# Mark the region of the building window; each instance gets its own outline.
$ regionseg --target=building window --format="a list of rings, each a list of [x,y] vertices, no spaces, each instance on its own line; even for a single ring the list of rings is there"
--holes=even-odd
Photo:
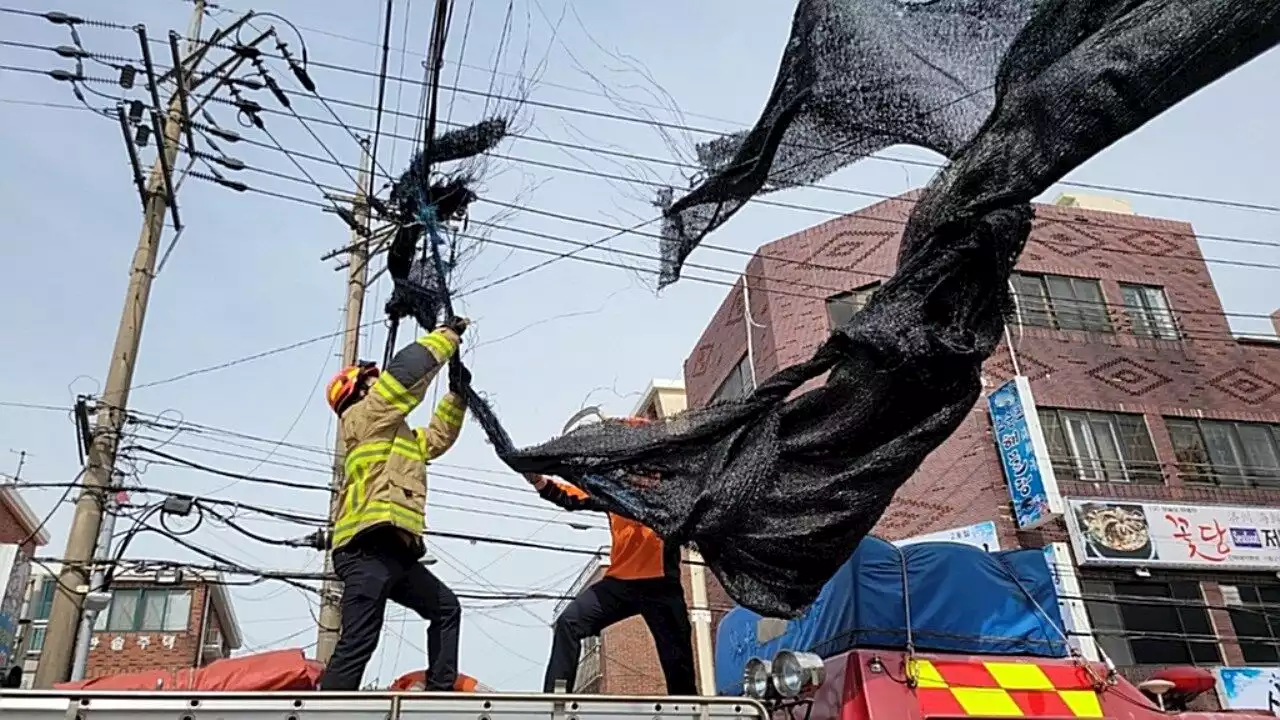
[[[735,365],[726,378],[712,395],[709,404],[727,400],[739,400],[745,397],[754,390],[754,384],[748,356],[744,353],[743,357]]]
[[[826,306],[831,330],[839,328],[849,322],[853,316],[863,309],[880,283],[875,282],[844,293],[833,296],[826,300]]]
[[[50,615],[58,580],[54,577],[50,576],[41,579],[31,606],[30,614],[33,621],[43,621],[48,620]]]
[[[107,630],[113,632],[158,631],[184,631],[188,628],[191,600],[190,591],[169,589],[134,589],[115,590],[108,611]]]
[[[1011,277],[1017,309],[1017,322],[1022,325],[1045,327],[1064,330],[1079,330],[1109,333],[1113,330],[1098,280],[1054,275],[1033,275],[1014,273]]]
[[[1065,410],[1041,407],[1038,414],[1056,477],[1092,482],[1116,482],[1161,483],[1163,478],[1150,435],[1143,416],[1135,414]]]
[[[1280,487],[1280,425],[1177,418],[1165,418],[1181,476],[1188,481],[1234,486],[1257,486]]]
[[[38,655],[42,651],[45,639],[47,629],[45,625],[30,625],[28,632],[30,633],[27,645],[27,655]]]
[[[1234,588],[1240,599],[1240,606],[1227,608],[1246,664],[1280,664],[1280,586],[1263,586],[1241,585]],[[1230,586],[1223,586],[1224,594],[1231,592]]]
[[[1175,320],[1169,308],[1164,290],[1160,287],[1135,284],[1121,283],[1120,287],[1124,301],[1124,309],[1133,333],[1138,336],[1169,340],[1178,340],[1179,336]]]
[[[1194,581],[1177,581],[1164,583],[1112,582],[1084,580],[1081,587],[1086,597],[1086,608],[1098,643],[1117,666],[1150,665],[1221,665],[1221,656],[1198,583]]]

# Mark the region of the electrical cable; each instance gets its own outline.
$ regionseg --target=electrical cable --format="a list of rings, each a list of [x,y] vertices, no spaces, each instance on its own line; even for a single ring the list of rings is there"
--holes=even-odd
[[[523,244],[505,242],[482,236],[468,235],[462,232],[461,236],[475,239],[484,243],[563,258],[570,257],[570,253],[562,253]],[[501,229],[514,233],[547,239],[573,245],[585,249],[601,242],[589,243],[572,240],[558,236],[508,226]],[[576,261],[653,275],[660,272],[655,268],[641,268],[596,258],[584,257],[571,257]],[[1209,333],[1199,334],[1184,332],[1183,338],[1203,342],[1216,342],[1237,345],[1238,339]],[[761,293],[812,300],[827,300],[829,296],[820,296],[794,292],[778,288],[760,288]],[[306,205],[317,206],[313,201],[286,194],[246,186],[246,190]],[[1180,310],[1176,314],[1202,314],[1223,317],[1269,318],[1261,314],[1231,313],[1218,313],[1210,311]],[[683,274],[681,279],[735,289],[737,283]],[[622,250],[612,250],[619,254],[649,257],[645,254]],[[1071,343],[1076,342],[1068,338],[1047,337],[1042,339]],[[685,267],[699,268],[704,266],[687,262]],[[205,178],[193,172],[193,177]],[[460,298],[467,293],[459,293]]]
[[[611,149],[552,140],[509,131],[508,137],[564,148],[671,166],[678,169],[699,170],[696,166],[660,158],[622,152]],[[627,176],[612,175],[589,169],[577,168],[491,152],[486,155],[496,158],[542,166],[546,168],[595,176],[627,183],[663,187],[664,183],[646,181]],[[834,217],[848,215],[849,211],[770,200],[764,197],[753,197],[747,202],[781,209],[798,210]],[[1165,232],[1174,236],[1189,236],[1201,240],[1271,247],[1280,247],[1280,242],[1206,234],[1174,232]],[[869,191],[829,186],[808,185],[802,187],[824,190],[876,200],[895,200],[913,205],[917,200]],[[1087,224],[1091,228],[1132,231],[1129,225],[1118,225],[1092,219]],[[301,120],[340,127],[349,127],[344,124],[338,125],[325,119],[298,114]],[[335,99],[330,100],[336,104],[357,108],[365,108],[363,104]],[[1127,192],[1131,194],[1152,194],[1151,192],[1134,189],[1115,188],[1117,192]],[[884,219],[879,221],[889,224],[906,225],[904,220]],[[1198,199],[1207,204],[1216,204],[1214,200],[1203,198]],[[715,245],[703,243],[699,246],[719,250]],[[1231,201],[1223,201],[1217,204],[1234,207]],[[307,158],[320,162],[330,162],[314,156]],[[1164,199],[1189,201],[1178,196]],[[413,140],[404,136],[396,136],[396,139]],[[215,97],[214,102],[228,102]],[[265,107],[266,112],[280,112]],[[465,127],[460,123],[452,123],[458,127]],[[1272,210],[1268,207],[1256,209]],[[342,165],[349,170],[351,166]]]
[[[654,119],[602,111],[562,104],[537,101],[526,98],[501,95],[492,91],[482,91],[455,86],[440,86],[448,91],[494,100],[526,104],[530,106],[617,121],[691,133],[705,136],[718,137],[748,128],[744,126],[736,126],[727,130],[720,130],[698,127],[685,124],[659,121]],[[1203,198],[1184,194],[1160,192],[1088,183],[1064,183],[1060,184],[1087,189],[1138,195],[1174,200],[1221,205],[1243,209],[1270,212],[1280,212],[1280,206]],[[352,67],[316,61],[314,66],[369,77],[377,77],[376,73]],[[866,158],[896,163],[914,164],[934,169],[944,167],[941,163],[913,160],[902,158],[884,158],[873,155]],[[417,84],[416,80],[405,77],[388,75],[387,80],[400,83]],[[797,148],[822,149],[797,144]]]
[[[386,0],[384,25],[383,42],[381,53],[381,64],[377,86],[377,98],[371,156],[375,165],[378,154],[378,148],[381,134],[390,48],[390,41],[393,18],[393,10],[394,0]],[[409,12],[406,8],[406,17]]]
[[[1131,188],[1074,183],[1060,183],[1066,185],[1074,185],[1095,189],[1139,195],[1143,195],[1187,202],[1195,202],[1271,212],[1280,212],[1280,206],[1261,205],[1168,193],[1162,193]],[[844,215],[844,212],[777,202],[758,197],[748,201],[790,209],[798,209],[832,215]],[[880,199],[889,199],[892,197],[882,194],[821,185],[803,186]],[[663,164],[669,164],[686,169],[697,170],[703,169],[684,163],[677,163],[669,160],[622,153],[624,157]],[[1224,238],[1202,235],[1198,239],[1255,243],[1270,246],[1280,246],[1275,243],[1236,238]],[[317,94],[317,99],[357,108],[370,109],[367,105],[333,98],[323,98]],[[337,122],[336,126],[344,128],[355,138],[355,131],[326,104],[327,109]],[[512,137],[518,137],[534,142],[547,142],[572,148],[572,144],[559,142],[513,133]],[[651,183],[626,176],[612,176],[616,179],[625,182],[647,184],[663,188],[664,183]],[[609,149],[580,146],[578,148],[600,154],[619,154]],[[300,120],[330,124],[334,123],[318,118],[302,116],[289,109]],[[616,117],[649,124],[664,125],[655,121],[618,116]],[[455,87],[451,90],[481,95],[486,93]],[[559,169],[577,172],[586,172],[580,169],[546,164]],[[577,109],[567,106],[555,106],[554,109],[572,111]],[[102,82],[115,82],[98,78],[86,78],[87,81]],[[697,132],[696,128],[675,126],[674,128]],[[941,164],[923,163],[927,167],[937,169]],[[349,170],[348,166],[343,165],[334,158],[335,164]],[[384,170],[382,175],[390,179],[391,175]],[[1096,227],[1108,227],[1104,224],[1092,223]],[[515,100],[515,98],[505,98],[498,95],[499,99]],[[413,82],[402,78],[397,78],[402,82]],[[717,134],[717,132],[707,130],[702,132]],[[27,68],[27,72],[39,72]],[[489,153],[497,157],[504,157],[497,154]],[[532,101],[527,101],[531,104],[538,105]],[[867,159],[878,159],[872,156]],[[229,101],[214,99],[223,102]],[[113,56],[101,56],[109,58]]]

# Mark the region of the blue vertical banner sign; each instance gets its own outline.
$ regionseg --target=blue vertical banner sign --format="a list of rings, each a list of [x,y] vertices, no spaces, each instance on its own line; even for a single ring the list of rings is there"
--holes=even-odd
[[[1027,377],[1016,376],[988,395],[988,407],[993,426],[993,432],[1013,504],[1015,519],[1020,530],[1032,529],[1063,513],[1062,503]]]

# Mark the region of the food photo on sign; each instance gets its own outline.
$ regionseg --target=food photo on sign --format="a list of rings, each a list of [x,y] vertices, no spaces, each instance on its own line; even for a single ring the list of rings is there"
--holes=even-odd
[[[1080,534],[1086,557],[1107,560],[1120,560],[1147,561],[1159,559],[1158,552],[1151,536],[1151,530],[1144,505],[1134,504],[1090,502],[1077,505],[1073,514]]]
[[[1210,505],[1202,506],[1175,504],[1124,502],[1120,503],[1098,499],[1069,500],[1070,532],[1077,556],[1085,563],[1196,568],[1229,566],[1234,569],[1276,572],[1280,567],[1280,509]]]

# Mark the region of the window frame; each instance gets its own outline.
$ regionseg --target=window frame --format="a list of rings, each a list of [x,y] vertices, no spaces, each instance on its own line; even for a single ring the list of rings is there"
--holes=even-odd
[[[33,594],[32,609],[30,613],[32,621],[48,621],[51,611],[58,581],[56,577],[49,576],[41,578],[39,586]]]
[[[1121,293],[1122,307],[1129,323],[1130,332],[1135,336],[1153,339],[1175,341],[1181,339],[1182,335],[1170,304],[1167,292],[1163,286],[1126,282],[1120,282],[1118,285]],[[1128,291],[1136,292],[1140,305],[1135,305],[1130,302]]]
[[[103,612],[109,617],[100,631],[115,633],[179,633],[188,631],[190,626],[192,592],[190,588],[160,588],[130,587],[114,591],[109,606]],[[136,597],[131,617],[127,621],[115,622],[114,612],[120,597]],[[164,594],[164,607],[159,623],[149,623],[147,616],[148,598]],[[186,595],[186,610],[181,627],[170,627],[177,620],[171,616],[174,611],[174,596]]]
[[[825,306],[828,322],[829,330],[834,331],[849,321],[857,314],[863,310],[873,294],[879,289],[881,282],[875,281],[829,297],[825,301]]]
[[[1037,412],[1055,475],[1061,474],[1074,481],[1155,485],[1164,483],[1163,473],[1155,448],[1153,435],[1144,414],[1063,408],[1041,407]],[[1097,436],[1100,426],[1105,426],[1108,440],[1116,458],[1106,458]],[[1139,429],[1146,447],[1135,446],[1133,432]],[[1082,440],[1089,452],[1087,456],[1079,452]],[[1089,434],[1082,437],[1076,434],[1080,427]]]
[[[1224,592],[1230,587],[1241,599],[1239,606],[1228,605],[1226,608],[1242,655],[1247,665],[1280,665],[1280,585],[1236,584],[1221,586]],[[1242,631],[1241,625],[1258,619],[1266,629],[1265,635]],[[1268,659],[1257,659],[1261,656],[1253,653],[1265,648]],[[1269,602],[1262,599],[1264,589],[1275,601]],[[1246,600],[1246,595],[1252,595],[1253,601]],[[1270,636],[1270,641],[1256,639]],[[1245,623],[1239,622],[1247,618]]]
[[[1165,423],[1174,452],[1179,476],[1187,482],[1225,487],[1266,488],[1280,488],[1280,424],[1235,421],[1210,418],[1197,418],[1166,416]],[[1261,431],[1274,465],[1253,465],[1247,456],[1251,448],[1246,442],[1240,431],[1242,427]],[[1205,430],[1206,426],[1216,431],[1226,431],[1227,447],[1215,445]],[[1214,451],[1230,450],[1235,464],[1231,467],[1214,460]],[[1198,451],[1204,460],[1183,460],[1183,454],[1189,451]],[[1252,471],[1270,469],[1271,473],[1255,475]],[[1194,441],[1199,447],[1190,447],[1188,440]]]
[[[755,386],[752,376],[752,371],[749,354],[744,351],[742,355],[709,398],[707,405],[713,405],[726,400],[731,401],[741,400],[754,392]],[[732,396],[726,395],[726,389],[731,387],[730,382],[736,379],[739,385],[738,393]]]
[[[1119,666],[1160,666],[1192,664],[1203,668],[1223,664],[1222,649],[1205,602],[1200,582],[1193,580],[1176,580],[1138,581],[1082,578],[1081,585],[1087,613],[1095,640],[1107,655]],[[1131,610],[1130,622],[1137,617],[1145,621],[1160,617],[1153,608],[1169,609],[1177,623],[1177,630],[1133,629],[1126,626],[1125,607]],[[1121,595],[1116,586],[1123,589],[1166,590],[1164,594],[1145,592]],[[1157,656],[1161,649],[1168,651],[1179,649],[1185,651],[1185,657]],[[1189,622],[1205,631],[1188,630]],[[1209,636],[1213,639],[1191,639]]]
[[[28,625],[27,631],[27,636],[25,640],[27,656],[37,656],[42,652],[47,633],[47,621],[43,621],[39,624],[34,624]]]
[[[1015,305],[1015,324],[1026,327],[1043,327],[1055,330],[1115,334],[1115,329],[1100,279],[1047,273],[1014,272],[1010,279]],[[1080,290],[1084,286],[1096,293],[1096,299],[1082,299]],[[1054,292],[1055,285],[1060,287],[1064,282],[1072,297],[1066,297]],[[1029,298],[1040,307],[1027,308]],[[1066,322],[1064,318],[1074,318],[1075,322]],[[1031,294],[1025,290],[1035,290]]]

